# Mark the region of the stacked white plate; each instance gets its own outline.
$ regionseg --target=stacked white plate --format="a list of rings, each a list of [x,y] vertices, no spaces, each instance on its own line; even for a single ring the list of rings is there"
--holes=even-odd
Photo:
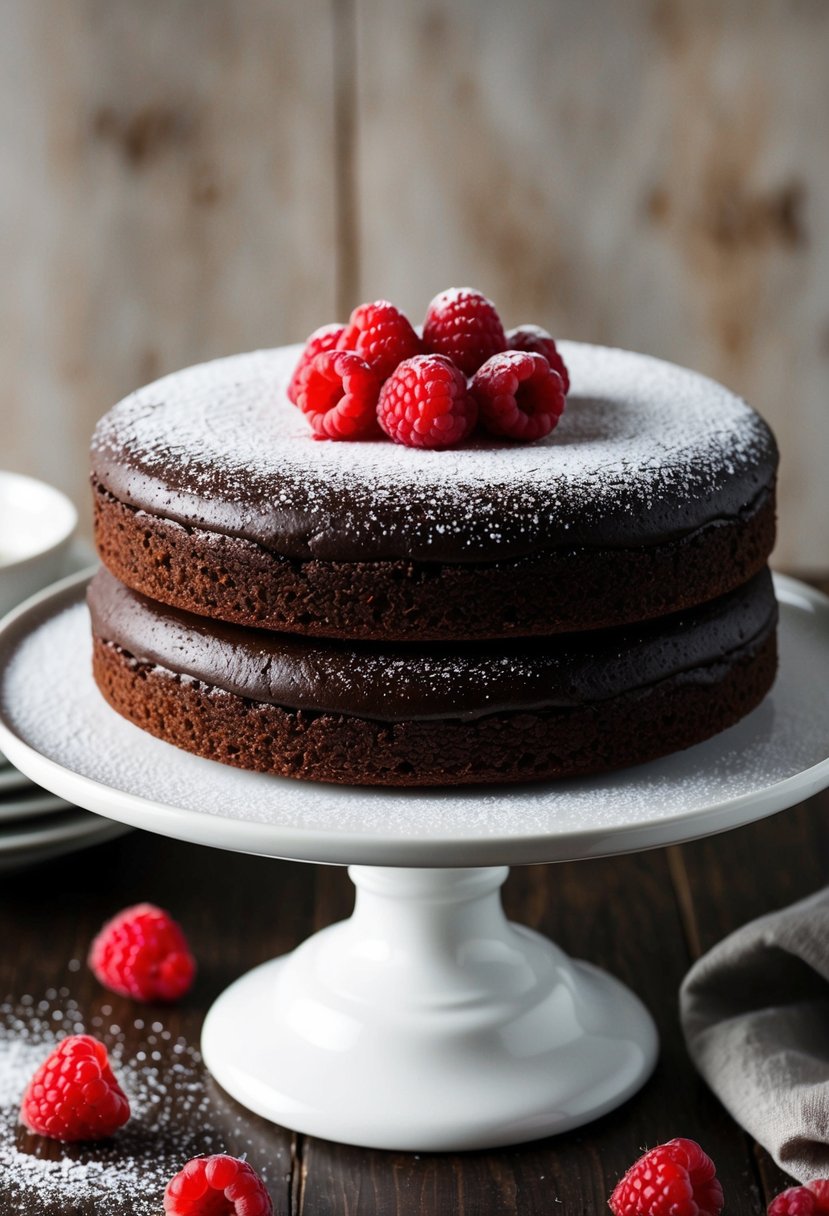
[[[0,753],[0,873],[31,865],[122,834],[125,829],[119,824],[81,810],[35,785],[14,767]]]
[[[28,596],[60,578],[73,574],[95,563],[95,553],[88,544],[72,537],[77,519],[73,507],[56,489],[32,479],[0,470],[0,616]],[[35,785],[0,753],[0,872],[17,869],[120,835],[125,830],[121,825],[79,809]]]

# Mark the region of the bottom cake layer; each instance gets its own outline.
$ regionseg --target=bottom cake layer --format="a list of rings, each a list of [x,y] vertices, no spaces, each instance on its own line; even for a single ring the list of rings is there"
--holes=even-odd
[[[120,714],[149,732],[185,750],[246,769],[310,780],[362,785],[413,786],[519,782],[593,774],[644,762],[703,741],[736,722],[760,702],[773,683],[776,670],[776,608],[767,573],[741,592],[656,627],[634,637],[616,634],[601,641],[616,688],[586,688],[586,662],[578,638],[558,640],[556,652],[533,653],[533,664],[546,672],[558,671],[558,687],[548,696],[555,704],[538,704],[538,686],[530,690],[526,706],[453,714],[434,707],[390,720],[328,708],[291,707],[231,691],[190,672],[173,670],[185,634],[204,645],[204,622],[165,610],[124,589],[107,575],[99,575],[98,606],[93,583],[94,676],[104,696]],[[247,651],[251,670],[228,669],[226,682],[257,687],[253,659],[293,648],[294,640],[237,628],[239,661]],[[630,673],[646,667],[648,653],[657,654],[673,671],[635,687]],[[117,604],[124,629],[100,629],[112,605]],[[133,652],[150,622],[153,641],[144,654]],[[596,635],[592,636],[589,673],[596,680]],[[715,657],[702,642],[717,637],[721,648]],[[487,657],[478,651],[467,662],[476,671]],[[314,647],[310,669],[319,674],[320,652]],[[293,654],[292,678],[303,676],[302,665]],[[158,652],[170,635],[169,664]],[[415,669],[426,661],[413,653],[407,663]],[[431,653],[431,666],[449,661]],[[394,669],[389,665],[387,684],[394,684]],[[489,660],[495,669],[502,664],[494,654]],[[461,661],[455,651],[451,669]],[[567,658],[566,679],[560,670]]]

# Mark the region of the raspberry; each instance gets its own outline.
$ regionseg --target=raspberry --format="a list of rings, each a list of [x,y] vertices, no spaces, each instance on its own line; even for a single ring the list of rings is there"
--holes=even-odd
[[[506,335],[507,349],[541,354],[554,370],[558,372],[563,381],[565,394],[569,392],[570,384],[568,369],[556,347],[555,341],[547,331],[536,325],[527,324],[508,331]]]
[[[719,1216],[724,1202],[721,1184],[717,1178],[714,1164],[697,1143],[689,1139],[677,1138],[646,1153],[630,1168],[614,1189],[609,1201],[614,1216]]]
[[[163,910],[149,903],[143,903],[123,910],[104,925],[92,943],[88,959],[89,966],[100,983],[114,992],[141,1001],[175,1001],[190,989],[195,975],[196,965],[181,927]]]
[[[829,1180],[816,1179],[803,1186],[798,1186],[787,1189],[773,1199],[767,1210],[767,1216],[818,1216],[829,1213]]]
[[[336,349],[354,351],[374,370],[381,382],[386,380],[400,363],[423,352],[424,346],[408,319],[390,301],[381,300],[360,305],[352,313],[349,321],[338,341]]]
[[[298,405],[307,416],[316,437],[338,440],[349,440],[377,436],[376,411],[380,385],[377,375],[361,357],[351,351],[329,351],[316,356],[300,390]]]
[[[493,435],[531,442],[544,437],[555,428],[566,404],[561,376],[550,367],[545,358],[539,354],[516,351],[509,351],[492,357],[480,368],[471,381],[470,390],[479,404],[481,424]]]
[[[814,1179],[806,1184],[807,1188],[814,1194],[816,1201],[816,1211],[820,1213],[829,1213],[829,1180],[825,1179]]]
[[[445,448],[459,443],[470,435],[477,420],[477,406],[469,394],[464,376],[449,359],[439,355],[421,355],[403,362],[383,386],[377,408],[377,416],[381,427],[394,441],[408,446],[432,449]]]
[[[346,328],[339,323],[335,323],[317,328],[308,338],[290,382],[287,391],[288,398],[294,405],[298,404],[299,394],[306,376],[316,355],[336,348],[337,341]]]
[[[481,293],[470,288],[452,288],[441,293],[432,300],[428,308],[423,329],[423,338],[428,350],[448,357],[468,376],[473,375],[486,360],[506,349],[506,338],[502,324],[494,305]]]
[[[817,1206],[815,1195],[805,1186],[797,1186],[786,1190],[775,1197],[769,1205],[767,1211],[767,1216],[811,1216],[820,1210]]]
[[[63,1142],[94,1140],[109,1137],[128,1121],[130,1114],[129,1102],[111,1070],[105,1045],[89,1035],[74,1035],[63,1039],[37,1070],[29,1083],[22,1101],[20,1116],[21,1122],[33,1132]]]
[[[244,1161],[223,1154],[191,1159],[168,1183],[164,1197],[164,1212],[171,1216],[273,1216],[273,1206],[263,1183],[251,1166]]]

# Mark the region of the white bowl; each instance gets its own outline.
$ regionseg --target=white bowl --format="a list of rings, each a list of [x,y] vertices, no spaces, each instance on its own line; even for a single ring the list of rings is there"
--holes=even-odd
[[[64,572],[66,554],[77,523],[77,512],[68,498],[52,486],[23,475],[0,470],[0,616],[31,595],[58,579]]]

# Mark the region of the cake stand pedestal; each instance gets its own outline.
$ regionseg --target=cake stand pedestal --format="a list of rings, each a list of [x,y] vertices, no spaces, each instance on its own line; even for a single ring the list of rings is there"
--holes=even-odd
[[[467,1149],[525,1141],[578,1125],[618,1105],[644,1083],[656,1059],[657,1039],[652,1020],[636,997],[618,981],[588,964],[573,962],[546,938],[506,920],[498,894],[508,868],[412,869],[355,866],[349,871],[358,891],[353,917],[318,933],[285,958],[266,963],[238,980],[213,1004],[204,1026],[202,1045],[206,1065],[224,1088],[250,1109],[274,1121],[330,1139],[374,1147],[419,1150]]]
[[[427,1151],[483,1148],[531,1139],[586,1123],[621,1103],[645,1082],[658,1049],[653,1023],[637,998],[619,982],[586,963],[574,962],[539,934],[506,922],[498,894],[510,864],[572,860],[676,843],[747,823],[801,801],[829,784],[829,600],[791,580],[779,579],[781,666],[775,689],[761,706],[730,731],[676,756],[603,778],[521,787],[442,790],[377,790],[315,785],[243,772],[183,753],[141,732],[110,710],[91,681],[84,580],[73,579],[26,604],[0,629],[0,748],[24,773],[48,789],[96,813],[177,838],[273,857],[348,865],[358,893],[353,917],[318,933],[292,953],[246,974],[217,999],[204,1024],[203,1047],[207,1066],[228,1092],[252,1110],[297,1130],[363,1146]]]

